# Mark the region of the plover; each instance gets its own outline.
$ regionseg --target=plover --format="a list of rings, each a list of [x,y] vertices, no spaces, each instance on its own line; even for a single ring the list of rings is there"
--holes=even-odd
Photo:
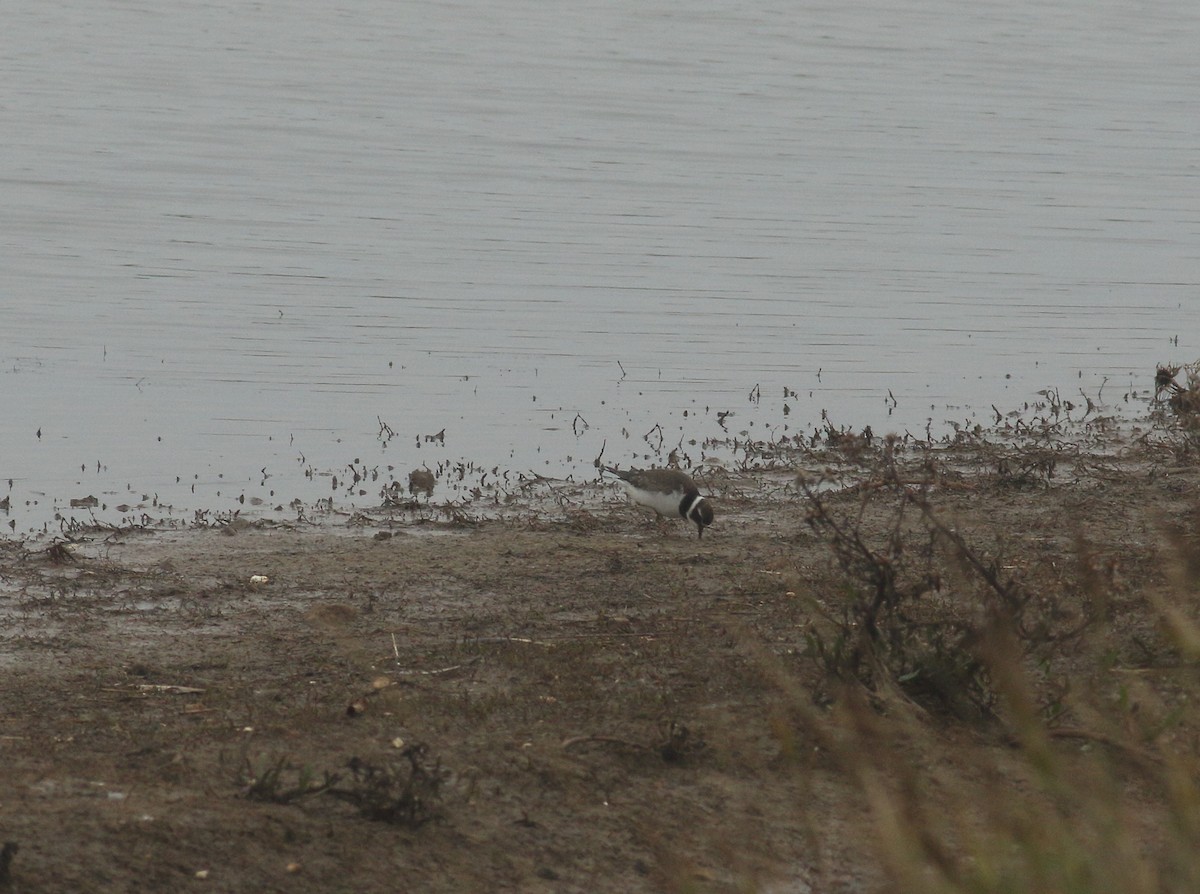
[[[604,470],[618,477],[631,501],[654,510],[658,516],[679,516],[696,524],[698,529],[698,539],[702,537],[704,528],[713,522],[713,510],[706,498],[701,495],[693,479],[683,472],[673,469],[623,470],[604,466]]]

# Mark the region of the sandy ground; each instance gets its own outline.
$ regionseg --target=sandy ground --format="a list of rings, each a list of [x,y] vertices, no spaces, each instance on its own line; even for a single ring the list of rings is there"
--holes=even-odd
[[[243,524],[183,531],[93,531],[63,542],[0,542],[0,673],[2,681],[0,841],[16,844],[0,868],[0,891],[56,891],[682,891],[864,892],[896,889],[876,847],[878,821],[858,777],[810,724],[834,711],[831,686],[809,638],[854,593],[793,474],[828,472],[825,507],[886,541],[895,500],[879,499],[881,446],[831,441],[818,450],[762,451],[743,469],[705,475],[719,518],[701,541],[682,521],[662,526],[625,504],[612,487],[547,483],[538,509],[491,520],[461,510],[390,509],[312,524]],[[1006,446],[971,440],[933,450],[903,446],[903,466],[954,530],[1026,585],[1056,594],[1055,616],[1065,627],[1082,614],[1081,562],[1101,576],[1107,601],[1109,673],[1162,665],[1163,633],[1148,599],[1171,585],[1162,557],[1173,524],[1197,531],[1200,468],[1188,445],[1134,431],[1117,438],[1087,427]],[[919,731],[896,737],[878,771],[916,765],[933,800],[1027,783],[1005,724],[921,701],[913,697]],[[1095,678],[1087,636],[1056,651],[1055,673]],[[1194,730],[1176,727],[1176,745],[1190,749]],[[1070,758],[1081,742],[1066,736],[1055,745]],[[1152,832],[1154,793],[1135,793],[1146,803]],[[1079,724],[1083,713],[1066,711],[1057,722]]]

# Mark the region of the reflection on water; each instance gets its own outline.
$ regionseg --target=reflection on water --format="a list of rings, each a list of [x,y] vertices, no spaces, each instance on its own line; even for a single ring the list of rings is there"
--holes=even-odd
[[[69,497],[103,493],[112,506],[145,495],[191,509],[325,495],[323,471],[357,461],[399,469],[457,459],[557,475],[591,475],[590,459],[634,460],[657,424],[671,443],[723,434],[716,413],[733,410],[728,429],[756,434],[811,428],[826,409],[836,423],[918,431],[1020,404],[1048,386],[1120,403],[1128,389],[1148,390],[1155,361],[1196,359],[1200,320],[1195,93],[1200,8],[1177,0],[1151,8],[1071,3],[820,5],[620,3],[566,10],[515,0],[472,7],[358,3],[352,14],[323,4],[118,6],[95,2],[32,5],[7,15],[0,62],[6,93],[2,306],[0,480],[9,476],[17,530],[43,525]]]

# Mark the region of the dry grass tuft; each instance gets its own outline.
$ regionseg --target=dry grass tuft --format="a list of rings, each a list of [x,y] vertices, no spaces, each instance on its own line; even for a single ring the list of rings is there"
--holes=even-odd
[[[1200,540],[1185,526],[1164,527],[1158,585],[1138,587],[1139,610],[1162,635],[1138,640],[1141,662],[1118,659],[1129,634],[1113,622],[1114,568],[1095,554],[1082,530],[1075,535],[1076,563],[1055,578],[1038,577],[1036,587],[1010,571],[1030,559],[975,542],[968,529],[943,517],[932,498],[943,478],[930,460],[916,477],[885,454],[873,476],[850,493],[829,491],[816,482],[803,482],[810,527],[827,542],[844,581],[840,600],[813,601],[821,616],[809,634],[808,653],[825,679],[822,711],[779,663],[759,649],[755,655],[786,696],[794,722],[856,782],[871,811],[889,890],[978,894],[1030,891],[1129,894],[1200,891]],[[868,525],[867,503],[891,502],[884,525]],[[965,741],[983,760],[971,767],[955,760],[956,744]]]

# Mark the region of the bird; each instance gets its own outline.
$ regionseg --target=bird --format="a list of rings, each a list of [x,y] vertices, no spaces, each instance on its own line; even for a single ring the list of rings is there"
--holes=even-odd
[[[662,468],[621,470],[607,466],[602,469],[619,479],[631,501],[654,510],[659,517],[677,515],[688,521],[694,522],[698,529],[698,539],[702,538],[704,528],[713,523],[714,515],[712,507],[705,497],[701,495],[693,479],[682,471]]]

